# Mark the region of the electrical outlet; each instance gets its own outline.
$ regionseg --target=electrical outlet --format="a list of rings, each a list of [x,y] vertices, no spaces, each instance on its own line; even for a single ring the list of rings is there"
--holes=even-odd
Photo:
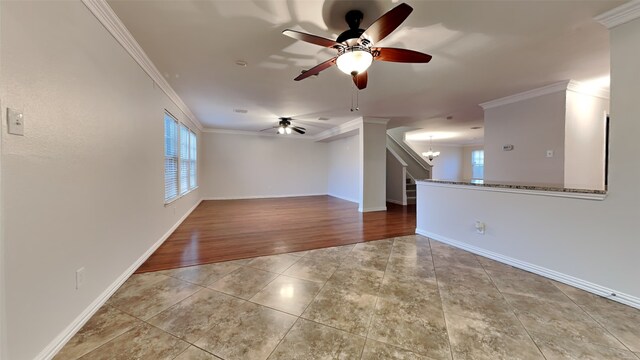
[[[485,233],[485,225],[484,223],[480,221],[476,221],[475,224],[475,228],[477,233],[480,234],[484,235]]]
[[[83,285],[85,278],[85,269],[86,268],[82,267],[76,270],[76,290],[80,289]]]

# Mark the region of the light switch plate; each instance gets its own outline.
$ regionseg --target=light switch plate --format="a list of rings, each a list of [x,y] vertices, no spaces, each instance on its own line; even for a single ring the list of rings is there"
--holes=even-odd
[[[10,134],[24,136],[24,118],[23,113],[17,110],[13,109],[7,108],[7,113],[8,133]]]

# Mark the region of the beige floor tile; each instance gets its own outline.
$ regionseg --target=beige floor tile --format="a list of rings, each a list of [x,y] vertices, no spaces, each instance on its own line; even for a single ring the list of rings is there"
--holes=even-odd
[[[205,351],[194,346],[190,346],[190,347],[174,359],[177,360],[221,360],[221,359]]]
[[[436,241],[431,241],[430,244],[435,267],[456,266],[464,266],[474,268],[481,268],[481,265],[474,254],[453,247]]]
[[[267,358],[289,330],[296,320],[295,316],[290,315],[249,302],[246,302],[235,311],[230,313],[216,325],[209,330],[195,345],[226,360],[262,360]]]
[[[54,358],[54,360],[71,360],[76,359],[86,354],[131,329],[137,325],[141,324],[140,320],[126,314],[110,306],[102,306],[82,328],[63,348]]]
[[[433,263],[430,257],[418,257],[396,256],[392,255],[387,262],[386,272],[389,273],[400,276],[411,276],[435,279],[436,274]]]
[[[375,312],[368,334],[369,338],[400,347],[434,359],[450,359],[451,357],[447,332],[443,313],[439,305],[427,302],[423,303],[413,302],[409,303],[393,300],[378,298]]]
[[[227,294],[239,297],[248,300],[261,290],[279,275],[277,274],[249,267],[244,267],[230,273],[207,287],[223,292]]]
[[[516,322],[519,326],[520,324],[511,307],[504,299],[500,293],[490,294],[479,292],[460,293],[462,292],[450,293],[441,291],[440,295],[445,314],[450,314],[485,321],[498,328],[505,328]]]
[[[547,301],[534,297],[504,293],[505,298],[514,309],[517,316],[529,332],[551,335],[555,337],[563,338],[576,343],[590,343],[607,347],[625,349],[624,345],[617,340],[606,330],[597,323],[579,307],[572,303],[563,303],[552,301]]]
[[[291,265],[297,261],[300,257],[287,254],[281,254],[277,255],[266,256],[255,258],[249,262],[248,262],[246,266],[257,268],[262,270],[269,271],[275,273],[281,273],[291,266]]]
[[[381,271],[385,271],[389,256],[389,252],[382,253],[373,251],[359,250],[354,249],[349,255],[345,258],[344,263],[346,263],[353,267],[357,267]]]
[[[333,262],[328,262],[318,259],[306,255],[294,264],[283,273],[285,275],[306,280],[321,282],[323,283],[331,277],[339,265],[339,263]]]
[[[543,353],[547,360],[602,360],[606,359],[625,360],[637,360],[635,355],[631,352],[627,350],[608,347],[597,345],[583,341],[575,342],[563,337],[558,337],[551,334],[532,332],[531,334],[534,340]]]
[[[545,360],[536,346],[518,320],[514,317],[511,324],[501,324],[505,327],[495,327],[492,320],[488,318],[484,320],[473,319],[447,314],[446,321],[454,359],[477,360],[532,360],[536,359]]]
[[[189,344],[169,334],[150,325],[142,324],[120,336],[82,357],[81,360],[118,360],[141,359],[168,360],[173,359],[185,350]]]
[[[351,252],[355,245],[346,245],[342,246],[309,250],[305,256],[305,258],[317,260],[334,263],[341,263],[347,255]]]
[[[271,308],[289,313],[297,316],[301,315],[320,290],[323,284],[316,282],[280,275],[249,300],[251,301]]]
[[[302,359],[306,360],[335,359],[359,359],[365,342],[365,338],[316,323],[299,318],[293,327],[269,357],[269,360],[283,360]]]
[[[369,339],[366,342],[364,350],[362,355],[361,360],[430,360],[430,358],[387,344]]]
[[[568,302],[571,300],[549,280],[537,275],[524,271],[515,269],[512,271],[506,272],[498,270],[486,269],[489,275],[498,289],[502,292],[539,297],[547,300],[551,300],[561,302]]]
[[[345,290],[374,295],[377,295],[380,286],[384,275],[383,271],[376,270],[357,267],[354,267],[347,263],[343,263],[340,268],[336,270],[328,281],[327,285]]]
[[[148,319],[191,295],[202,288],[201,287],[178,279],[159,274],[150,273],[132,275],[118,291],[109,299],[108,304],[113,306],[126,313],[144,320]]]
[[[379,297],[407,302],[417,302],[428,301],[434,303],[440,306],[439,290],[436,281],[431,279],[407,276],[400,276],[386,272],[380,288]]]
[[[175,305],[159,314],[148,321],[151,324],[180,338],[192,343],[199,339],[205,332],[208,329],[217,323],[244,303],[245,301],[213,290],[203,288],[202,290]]]
[[[364,293],[347,291],[328,285],[326,285],[317,296],[302,315],[303,318],[311,320],[343,330],[355,334],[365,336],[375,307],[376,300],[376,296]]]
[[[186,281],[204,286],[211,284],[231,272],[238,269],[241,266],[231,260],[230,262],[224,262],[201,265],[175,269],[160,271],[159,273],[177,278]]]
[[[410,241],[395,240],[393,244],[393,248],[391,254],[392,257],[401,257],[422,258],[432,262],[431,254],[431,250],[429,244],[416,244],[415,241],[410,242]]]
[[[582,308],[599,323],[632,351],[640,352],[640,310],[618,303],[610,302],[605,305],[586,305]]]
[[[386,254],[388,255],[391,251],[393,244],[393,239],[386,239],[388,240],[383,240],[369,241],[361,243],[356,244],[352,251],[363,251],[374,252],[382,254]]]
[[[307,251],[300,251],[296,252],[292,252],[287,254],[298,257],[302,257],[306,255],[309,252]]]

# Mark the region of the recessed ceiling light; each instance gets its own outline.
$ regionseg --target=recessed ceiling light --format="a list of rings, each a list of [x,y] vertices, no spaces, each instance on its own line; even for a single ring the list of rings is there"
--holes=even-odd
[[[453,116],[447,116],[446,119],[449,120],[453,119]]]
[[[324,121],[328,121],[330,119],[326,117],[319,117],[318,120]]]
[[[247,62],[243,60],[238,60],[234,63],[237,65],[242,67],[246,67],[247,66]]]
[[[241,113],[244,114],[248,112],[248,110],[244,109],[234,109],[233,111],[237,113]]]
[[[481,129],[483,127],[481,126],[473,126],[475,127],[471,127],[470,129],[477,130],[477,129]]]

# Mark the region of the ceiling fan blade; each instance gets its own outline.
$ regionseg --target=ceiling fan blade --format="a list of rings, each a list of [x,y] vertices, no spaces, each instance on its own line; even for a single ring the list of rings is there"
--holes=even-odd
[[[314,35],[288,29],[287,29],[282,32],[282,34],[298,40],[304,41],[310,43],[321,46],[331,48],[336,47],[342,47],[342,45],[333,40]]]
[[[367,39],[375,44],[383,39],[395,30],[409,15],[412,12],[413,8],[405,3],[402,3],[383,15],[370,25],[360,37],[360,39]]]
[[[313,75],[315,75],[328,68],[334,65],[337,58],[338,57],[334,57],[304,72],[294,79],[295,81],[299,81],[304,79]]]
[[[271,129],[277,128],[277,126],[273,126],[273,127],[266,128],[259,131],[262,132],[268,130],[273,130]]]
[[[354,76],[353,77],[354,84],[355,84],[357,88],[361,90],[366,88],[367,86],[368,78],[368,74],[365,70],[364,72],[358,74]]]
[[[391,62],[412,63],[428,63],[433,57],[430,55],[415,51],[406,49],[392,48],[371,48],[375,60]]]
[[[300,127],[294,126],[292,127],[291,127],[293,131],[295,131],[300,134],[305,134],[306,130],[306,129]]]

